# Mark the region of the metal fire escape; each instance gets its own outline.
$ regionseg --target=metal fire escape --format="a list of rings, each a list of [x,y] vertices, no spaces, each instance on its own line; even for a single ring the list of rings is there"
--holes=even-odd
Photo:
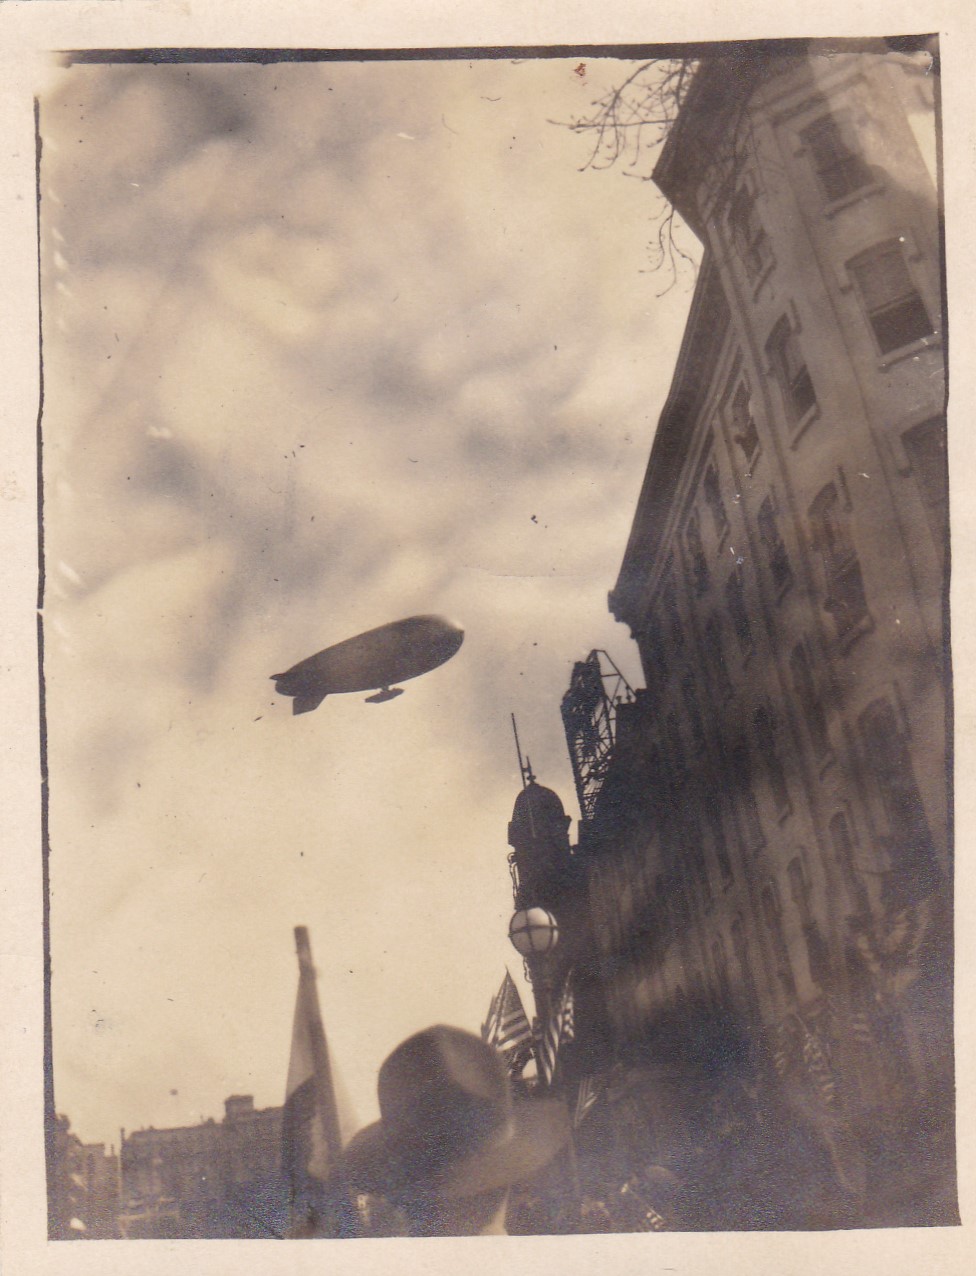
[[[634,692],[605,650],[593,650],[584,661],[575,663],[569,687],[561,702],[561,710],[582,819],[587,822],[593,818],[598,798],[609,768],[615,744],[618,706],[634,702]]]

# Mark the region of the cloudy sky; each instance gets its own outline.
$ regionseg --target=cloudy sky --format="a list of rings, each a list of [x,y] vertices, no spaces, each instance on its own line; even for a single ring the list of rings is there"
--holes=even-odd
[[[477,1029],[506,967],[521,973],[505,933],[512,906],[505,830],[520,783],[509,719],[513,710],[536,773],[577,813],[558,707],[574,661],[600,646],[639,684],[634,644],[606,612],[692,291],[690,272],[661,297],[668,278],[649,269],[655,189],[620,172],[584,172],[586,142],[550,122],[572,118],[630,69],[619,62],[571,60],[202,67],[75,67],[62,71],[41,103],[45,401],[46,673],[51,788],[53,1013],[57,1104],[83,1139],[118,1143],[118,1130],[219,1119],[226,1095],[252,1092],[259,1107],[283,1102],[297,974],[291,928],[309,926],[329,1042],[358,1122],[374,1118],[377,1066],[402,1037],[437,1020]],[[421,612],[445,613],[466,628],[459,656],[383,706],[344,696],[296,719],[268,677],[321,647],[386,621]]]

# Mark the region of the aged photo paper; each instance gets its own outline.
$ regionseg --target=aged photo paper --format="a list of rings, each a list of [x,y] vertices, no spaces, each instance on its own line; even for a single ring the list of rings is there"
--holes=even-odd
[[[973,1246],[972,784],[972,368],[976,21],[959,1],[827,3],[808,14],[759,0],[720,17],[704,3],[496,6],[478,14],[379,0],[342,16],[292,4],[8,0],[0,5],[4,321],[2,644],[6,710],[0,1118],[0,1266],[19,1272],[434,1272],[524,1263],[542,1271],[961,1271]]]

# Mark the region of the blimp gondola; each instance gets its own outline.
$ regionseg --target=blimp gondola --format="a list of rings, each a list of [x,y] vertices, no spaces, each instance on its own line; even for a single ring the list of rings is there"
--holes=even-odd
[[[420,676],[440,666],[457,653],[465,634],[460,627],[440,616],[422,615],[395,621],[347,639],[304,659],[283,673],[272,675],[277,693],[293,698],[292,714],[306,713],[318,707],[326,696],[371,691],[375,693],[365,698],[369,703],[382,703],[403,694],[403,689],[395,685]]]

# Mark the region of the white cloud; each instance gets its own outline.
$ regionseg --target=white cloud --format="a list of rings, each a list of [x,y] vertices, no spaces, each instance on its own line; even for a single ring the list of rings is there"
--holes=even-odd
[[[47,544],[83,581],[47,603],[70,645],[50,651],[48,682],[52,800],[58,1100],[85,1137],[110,1138],[115,1127],[217,1116],[223,1095],[252,1089],[260,1103],[281,1102],[295,972],[290,927],[310,925],[333,1048],[366,1120],[380,1058],[406,1033],[440,1017],[477,1027],[505,966],[511,894],[504,836],[518,782],[508,714],[515,709],[538,774],[573,798],[557,706],[574,661],[594,646],[630,647],[605,610],[674,354],[642,269],[646,197],[637,183],[580,172],[575,139],[544,121],[567,116],[579,98],[578,78],[565,63],[461,63],[193,69],[72,70],[41,116],[59,146],[45,175],[64,203],[41,206],[61,240],[70,297],[48,293]],[[399,615],[442,610],[466,625],[466,643],[454,659],[384,706],[331,697],[315,713],[293,718],[268,676],[322,646]],[[679,325],[688,294],[663,303]]]

